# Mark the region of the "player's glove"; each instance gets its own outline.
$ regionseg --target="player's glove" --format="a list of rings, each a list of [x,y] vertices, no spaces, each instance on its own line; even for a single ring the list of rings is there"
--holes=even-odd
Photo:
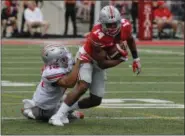
[[[137,70],[137,75],[140,74],[141,70],[140,58],[135,58],[137,59],[134,59],[132,66],[134,74]]]

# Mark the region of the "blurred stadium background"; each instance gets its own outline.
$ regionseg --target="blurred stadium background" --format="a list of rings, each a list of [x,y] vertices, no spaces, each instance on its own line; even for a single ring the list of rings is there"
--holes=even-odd
[[[159,38],[157,23],[153,18],[154,12],[161,3],[157,0],[146,1],[142,0],[125,0],[119,1],[115,0],[107,1],[72,0],[60,1],[48,1],[36,0],[38,9],[39,7],[45,20],[50,26],[45,35],[41,35],[40,29],[34,28],[34,35],[30,34],[26,25],[23,26],[23,14],[28,1],[24,0],[9,0],[5,1],[1,1],[1,60],[1,123],[1,135],[43,135],[47,134],[52,135],[58,134],[63,135],[71,134],[76,135],[92,134],[97,135],[118,135],[129,135],[133,134],[138,135],[184,135],[184,14],[184,1],[164,1],[165,5],[173,15],[173,21],[177,24],[177,30],[174,38],[172,27],[166,26]],[[22,106],[22,99],[31,98],[36,86],[40,79],[40,69],[43,64],[40,55],[41,45],[51,42],[56,42],[68,46],[74,56],[78,48],[85,42],[85,35],[89,32],[93,25],[98,19],[98,14],[101,8],[107,4],[111,4],[117,7],[120,11],[123,17],[129,19],[133,26],[133,34],[136,40],[141,60],[142,68],[142,73],[138,76],[133,75],[131,67],[132,61],[131,55],[129,61],[107,71],[106,92],[105,98],[103,104],[97,108],[88,109],[84,111],[86,118],[83,120],[76,121],[62,128],[54,127],[46,123],[38,122],[27,120],[21,115],[20,110]],[[73,16],[74,20],[69,17],[68,30],[65,25],[65,18],[66,14]],[[73,28],[73,20],[76,26],[76,32]]]
[[[148,26],[152,29],[148,32],[152,34],[152,38],[159,38],[157,34],[157,28],[155,20],[154,15],[153,15],[155,11],[159,6],[158,0],[148,1],[147,4],[142,0],[131,0],[125,1],[127,0],[120,1],[116,0],[104,1],[77,0],[52,1],[48,1],[36,0],[38,8],[40,8],[44,18],[50,25],[49,30],[48,28],[47,34],[50,34],[50,37],[65,37],[69,35],[74,35],[81,38],[85,33],[89,32],[93,25],[98,19],[98,14],[101,8],[106,5],[109,4],[113,5],[117,7],[121,13],[122,17],[129,19],[133,26],[133,34],[137,37],[141,36],[144,28],[137,27],[142,25],[146,20],[146,27]],[[27,7],[27,1],[25,0],[21,1],[17,0],[12,0],[13,2],[11,3],[7,1],[1,1],[1,11],[2,9],[1,17],[2,21],[6,20],[5,26],[14,25],[16,22],[17,27],[14,27],[15,33],[4,35],[4,37],[26,37],[27,27],[24,22],[23,14]],[[171,1],[169,0],[165,2],[165,5],[169,10],[173,16],[172,21],[176,21],[177,27],[177,38],[181,39],[185,36],[183,36],[184,14],[184,1]],[[170,33],[171,29],[168,25],[164,31],[168,33],[163,37],[167,38],[171,38]],[[69,16],[69,20],[66,24],[68,24],[68,29],[66,34],[65,32],[65,20],[66,15]],[[144,8],[147,14],[149,12],[149,21],[148,21],[144,12]],[[71,22],[75,22],[76,30],[75,35],[73,29],[73,23]],[[9,20],[12,17],[16,17],[15,22]],[[70,19],[72,15],[73,20]],[[140,18],[140,23],[138,18]],[[147,10],[148,4],[149,6]],[[145,9],[144,7],[145,4]]]

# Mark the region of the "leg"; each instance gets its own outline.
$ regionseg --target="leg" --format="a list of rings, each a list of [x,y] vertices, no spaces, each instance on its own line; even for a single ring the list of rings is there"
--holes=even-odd
[[[177,26],[177,22],[178,21],[174,20],[168,23],[172,26],[173,30],[173,38],[177,37],[176,36]]]
[[[89,30],[90,32],[92,28],[94,23],[94,4],[91,4],[90,17],[90,23]]]
[[[94,107],[100,105],[105,92],[104,74],[104,70],[94,68],[92,76],[92,82],[90,86],[90,97],[85,98],[79,101],[78,104],[79,108],[82,109]]]
[[[76,36],[77,34],[76,20],[76,19],[75,6],[74,9],[72,9],[71,13],[72,11],[71,16],[71,17],[73,25],[73,35]]]
[[[83,63],[85,64],[82,64],[80,69],[79,72],[79,80],[74,89],[72,92],[68,93],[64,101],[61,105],[61,106],[55,115],[51,117],[50,121],[48,122],[54,125],[61,126],[63,126],[63,123],[68,123],[69,121],[69,120],[67,121],[66,113],[71,110],[72,110],[73,105],[81,96],[82,95],[86,92],[89,87],[90,84],[92,80],[92,73],[93,69],[92,64],[88,63]],[[76,106],[78,106],[77,104]]]
[[[37,107],[33,107],[32,110],[32,112],[35,117],[36,120],[48,121],[52,115],[56,113],[56,109],[44,110],[36,106]]]
[[[68,106],[72,106],[80,97],[82,95],[86,92],[89,87],[91,82],[92,82],[92,70],[93,72],[92,64],[88,63],[84,63],[84,65],[83,63],[79,71],[79,80],[76,85],[73,91],[68,94],[67,95],[64,101],[64,104],[65,102]]]
[[[24,17],[24,12],[23,10],[22,18],[21,29],[21,33],[25,32],[24,31],[25,18]]]
[[[6,37],[11,37],[13,32],[13,24],[9,18],[8,18],[6,30]]]
[[[28,28],[28,30],[32,37],[34,34],[33,27],[33,23],[31,22],[26,22],[26,24]]]
[[[80,1],[80,4],[79,4],[76,16],[79,18],[81,18],[81,14],[83,9],[83,6]]]
[[[68,23],[69,21],[68,22],[69,18],[69,14],[70,10],[69,12],[67,8],[68,8],[66,5],[65,18],[65,28],[64,35],[67,35],[68,27]]]
[[[161,38],[161,34],[164,26],[165,26],[165,23],[161,20],[160,19],[157,23],[158,31],[158,37]]]
[[[44,29],[40,32],[42,32],[42,36],[44,36],[47,32],[50,25],[47,21],[43,21],[41,24],[43,28]]]
[[[184,27],[184,22],[181,22],[182,26],[182,30],[183,38],[184,40],[184,30],[185,32]]]
[[[4,37],[6,32],[7,21],[8,20],[4,19],[2,21],[1,33],[2,37]]]
[[[78,105],[80,109],[85,109],[97,106],[101,104],[102,98],[103,97],[99,97],[95,95],[94,96],[91,92],[90,95],[91,96],[84,98],[78,102]]]
[[[132,11],[131,14],[133,22],[133,33],[136,33],[137,32],[136,27],[136,17],[137,19],[136,13]]]
[[[13,30],[13,34],[16,34],[14,35],[18,34],[17,21],[17,17],[15,16],[13,16],[9,18],[12,25]]]
[[[47,110],[41,109],[40,107],[36,106],[35,102],[32,100],[28,99],[24,99],[23,101],[24,107],[22,110],[22,114],[26,117],[30,119],[41,120],[45,121],[49,119],[53,114],[55,114],[58,109],[58,106],[55,107],[55,108]]]

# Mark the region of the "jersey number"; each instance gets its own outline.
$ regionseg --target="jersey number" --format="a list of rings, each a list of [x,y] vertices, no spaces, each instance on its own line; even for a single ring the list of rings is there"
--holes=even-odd
[[[92,33],[97,34],[98,34],[98,38],[101,39],[102,39],[102,38],[104,35],[104,33],[100,32],[100,29],[97,30]]]

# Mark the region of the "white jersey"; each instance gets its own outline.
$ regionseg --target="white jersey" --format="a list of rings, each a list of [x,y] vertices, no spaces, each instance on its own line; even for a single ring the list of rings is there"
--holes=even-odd
[[[51,66],[46,66],[43,68],[42,77],[40,82],[33,96],[33,100],[37,106],[41,108],[46,110],[56,108],[56,106],[60,103],[60,99],[61,99],[66,89],[67,88],[60,87],[54,84],[57,80],[70,72],[71,72],[72,68],[72,63],[68,68],[64,68]]]

